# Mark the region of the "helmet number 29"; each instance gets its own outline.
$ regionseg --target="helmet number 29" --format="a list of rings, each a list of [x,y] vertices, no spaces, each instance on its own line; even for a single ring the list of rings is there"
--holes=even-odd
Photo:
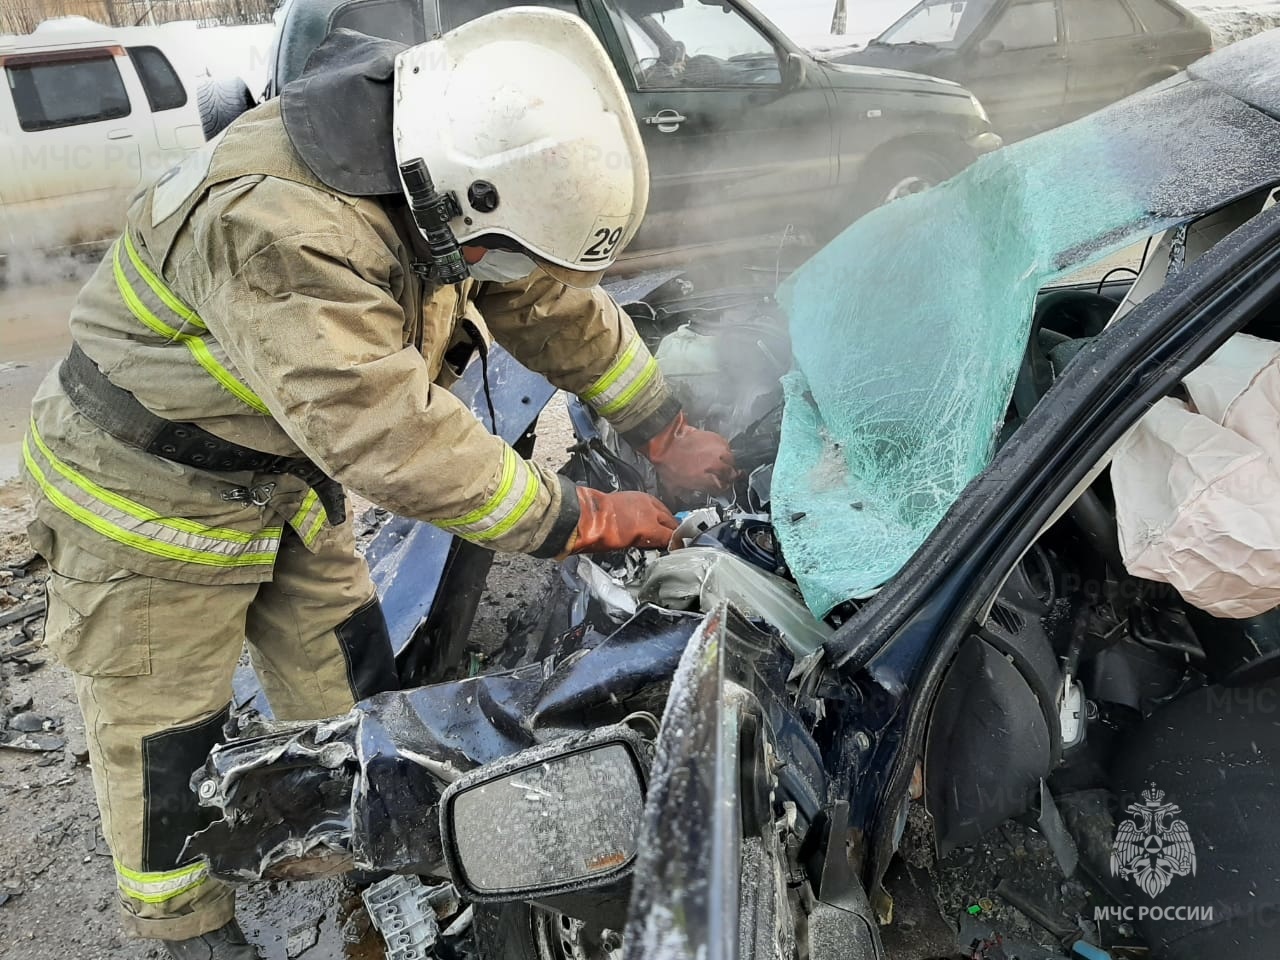
[[[580,258],[583,263],[592,263],[609,262],[613,259],[613,255],[624,234],[625,229],[622,225],[612,229],[604,227],[595,230],[585,251]]]

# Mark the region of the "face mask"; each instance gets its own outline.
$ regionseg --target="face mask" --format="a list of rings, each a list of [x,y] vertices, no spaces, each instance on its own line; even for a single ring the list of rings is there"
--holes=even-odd
[[[477,280],[507,283],[526,278],[534,272],[536,266],[533,260],[524,254],[499,250],[488,250],[480,260],[469,267],[470,275]]]

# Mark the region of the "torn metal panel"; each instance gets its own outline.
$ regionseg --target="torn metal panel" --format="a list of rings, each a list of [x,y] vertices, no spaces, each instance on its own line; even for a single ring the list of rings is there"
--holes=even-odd
[[[345,717],[315,723],[271,725],[271,732],[218,747],[192,782],[203,804],[222,810],[224,818],[190,840],[189,851],[208,857],[214,875],[240,880],[316,877],[352,867],[443,876],[438,809],[441,792],[460,775],[480,765],[561,736],[615,723],[638,711],[661,715],[675,667],[699,618],[643,606],[633,618],[597,645],[509,672],[405,691],[387,692],[363,702]]]

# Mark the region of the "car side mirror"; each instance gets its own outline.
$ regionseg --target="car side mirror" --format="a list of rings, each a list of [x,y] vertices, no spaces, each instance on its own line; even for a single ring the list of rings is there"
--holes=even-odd
[[[803,86],[807,78],[807,66],[805,57],[798,53],[788,53],[783,65],[783,89],[789,91]]]
[[[1005,51],[1006,47],[1002,40],[991,38],[981,40],[976,51],[980,57],[986,58],[993,57]]]
[[[455,884],[468,898],[479,902],[523,900],[607,885],[631,872],[639,845],[645,801],[646,780],[651,757],[646,741],[628,727],[615,726],[545,744],[481,767],[457,780],[443,793],[440,804],[441,834],[445,857]]]

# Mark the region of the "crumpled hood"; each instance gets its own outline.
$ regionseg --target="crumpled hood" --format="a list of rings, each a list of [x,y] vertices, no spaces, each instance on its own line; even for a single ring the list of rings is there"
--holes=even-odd
[[[392,113],[395,58],[407,45],[372,37],[345,29],[335,30],[313,53],[300,77],[284,87],[280,96],[283,121],[292,146],[316,177],[335,191],[354,196],[373,196],[395,194],[402,190],[394,150]]]

